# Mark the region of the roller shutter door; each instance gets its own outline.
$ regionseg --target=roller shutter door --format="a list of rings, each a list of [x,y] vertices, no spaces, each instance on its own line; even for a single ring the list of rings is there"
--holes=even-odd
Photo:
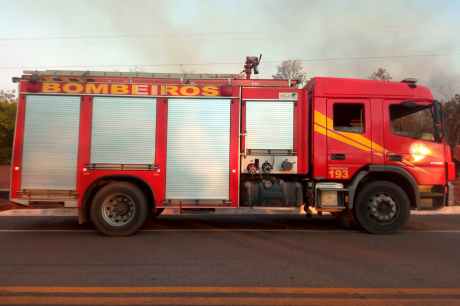
[[[293,130],[294,102],[286,102],[278,101],[274,102],[268,101],[246,101],[246,149],[272,149],[293,150]]]
[[[69,190],[76,190],[76,175],[78,144],[80,105],[80,97],[70,96],[32,96],[26,96],[26,106],[23,150],[22,173],[21,184],[23,189]]]
[[[225,200],[229,199],[229,173],[230,119],[230,100],[216,99],[170,99],[168,103],[167,160],[166,199]]]
[[[91,151],[91,163],[124,164],[154,164],[155,148],[156,110],[156,100],[152,98],[112,97],[95,97],[93,100],[93,109]]]

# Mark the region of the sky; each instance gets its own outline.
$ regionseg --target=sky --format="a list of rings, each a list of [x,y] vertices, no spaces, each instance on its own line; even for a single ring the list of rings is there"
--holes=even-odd
[[[11,82],[11,77],[20,75],[22,70],[43,70],[47,69],[207,73],[240,73],[245,56],[263,54],[260,77],[271,77],[282,60],[301,59],[308,77],[318,76],[367,77],[380,66],[386,68],[396,81],[412,76],[445,96],[460,91],[460,0],[388,0],[384,1],[344,0],[302,1],[278,0],[242,1],[170,0],[164,1],[80,0],[76,1],[42,0],[0,0],[0,89],[13,89],[17,86]]]

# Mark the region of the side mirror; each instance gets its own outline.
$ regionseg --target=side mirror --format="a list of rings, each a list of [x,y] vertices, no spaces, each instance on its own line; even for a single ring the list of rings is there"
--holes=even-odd
[[[434,119],[435,123],[442,123],[442,105],[440,102],[435,100],[433,103],[433,109]]]
[[[442,104],[438,101],[435,100],[433,103],[433,117],[434,121],[435,135],[436,141],[441,141],[444,136],[443,125],[443,117]]]

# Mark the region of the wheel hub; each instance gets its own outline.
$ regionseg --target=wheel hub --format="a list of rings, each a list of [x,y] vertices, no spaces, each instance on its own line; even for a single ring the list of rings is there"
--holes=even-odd
[[[106,199],[103,203],[101,207],[102,211],[102,216],[105,221],[112,226],[123,226],[131,222],[135,215],[136,208],[134,200],[129,196],[125,194],[114,194]]]
[[[389,195],[385,194],[378,194],[370,198],[369,203],[369,211],[370,215],[380,222],[388,222],[392,220],[396,217],[397,213],[397,205],[395,201]]]

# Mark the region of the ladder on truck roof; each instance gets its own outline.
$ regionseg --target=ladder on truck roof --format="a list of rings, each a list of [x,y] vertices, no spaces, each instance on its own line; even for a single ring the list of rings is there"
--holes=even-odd
[[[298,80],[276,79],[247,79],[241,74],[223,74],[201,73],[162,73],[132,72],[84,71],[74,70],[24,70],[22,77],[13,77],[12,81],[16,83],[22,80],[26,80],[32,82],[37,82],[45,80],[52,80],[57,82],[69,80],[70,81],[94,82],[98,78],[123,78],[128,79],[130,83],[136,78],[145,78],[169,80],[177,80],[183,83],[195,80],[219,80],[224,81],[229,85],[234,84],[248,86],[264,86],[287,87],[292,87],[298,84]]]
[[[27,70],[22,72],[25,75],[48,76],[53,76],[57,77],[61,76],[84,77],[135,77],[150,78],[173,79],[241,79],[244,77],[240,74],[222,74],[200,73],[160,73],[138,72],[121,72],[93,71],[63,70],[47,70],[41,71]]]

